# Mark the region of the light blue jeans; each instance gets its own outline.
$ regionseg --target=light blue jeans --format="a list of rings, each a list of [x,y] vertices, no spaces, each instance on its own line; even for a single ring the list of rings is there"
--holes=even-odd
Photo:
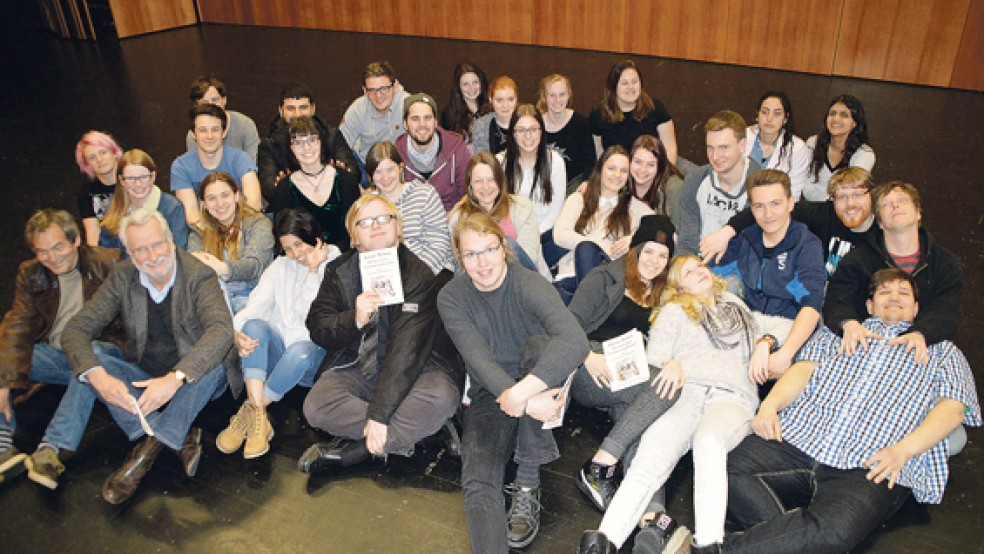
[[[307,388],[313,385],[315,375],[325,355],[325,350],[311,341],[299,341],[286,348],[279,332],[263,320],[249,320],[244,324],[242,332],[252,338],[259,341],[259,345],[247,356],[242,360],[243,374],[244,378],[264,381],[264,395],[275,402],[281,400],[283,396],[298,384]]]
[[[34,344],[29,378],[36,382],[68,386],[45,432],[46,439],[60,449],[75,450],[80,442],[86,428],[96,396],[90,387],[85,386],[76,379],[63,351],[46,342]],[[100,341],[93,341],[92,346],[94,353],[122,359],[124,354],[113,344]],[[16,416],[9,421],[0,413],[0,428],[8,428],[12,436],[16,428]]]

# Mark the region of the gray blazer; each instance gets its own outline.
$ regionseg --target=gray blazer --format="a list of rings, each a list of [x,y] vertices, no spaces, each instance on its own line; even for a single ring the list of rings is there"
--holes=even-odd
[[[200,378],[221,363],[225,362],[227,375],[234,396],[238,396],[243,387],[237,351],[233,347],[233,329],[231,317],[214,271],[178,247],[175,280],[171,293],[172,330],[181,361],[173,368],[183,372],[193,381]],[[63,331],[62,345],[76,376],[100,364],[90,344],[118,314],[122,317],[125,337],[124,357],[127,361],[135,364],[140,360],[146,350],[148,311],[148,296],[146,288],[139,282],[139,270],[128,260],[118,264],[115,270],[76,316],[70,320]]]

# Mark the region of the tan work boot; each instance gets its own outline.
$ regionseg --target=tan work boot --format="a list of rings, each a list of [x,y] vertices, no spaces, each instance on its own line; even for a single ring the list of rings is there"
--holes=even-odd
[[[248,435],[249,430],[253,424],[254,414],[255,410],[250,402],[246,401],[235,415],[230,420],[229,426],[218,434],[216,438],[216,447],[221,453],[230,454],[236,451],[242,446]]]
[[[259,408],[253,407],[253,417],[244,448],[243,453],[245,459],[251,459],[259,457],[268,452],[269,448],[269,441],[274,437],[274,432],[267,416],[265,408]]]

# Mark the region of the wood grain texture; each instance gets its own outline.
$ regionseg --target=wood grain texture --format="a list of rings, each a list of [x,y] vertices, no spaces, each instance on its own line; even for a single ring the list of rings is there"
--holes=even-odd
[[[177,27],[196,24],[198,20],[193,0],[172,0],[167,2],[150,0],[110,0],[109,2],[119,39]]]
[[[468,2],[441,0],[339,0],[328,3],[317,0],[283,0],[276,2],[254,2],[247,0],[197,0],[203,22],[308,28],[434,37],[574,48],[725,63],[834,75],[840,75],[941,86],[981,87],[984,46],[984,0],[688,0],[610,0],[604,3],[587,0],[475,0]],[[973,3],[975,18],[967,19]]]
[[[984,91],[984,0],[971,0],[950,84],[950,87]]]
[[[832,71],[842,4],[842,0],[799,0],[795,2],[784,2],[773,0],[730,0],[728,35],[725,62],[742,65],[775,68],[814,73],[828,74]]]
[[[844,0],[840,34],[836,50],[833,74],[941,86],[949,86],[969,6],[970,0]]]

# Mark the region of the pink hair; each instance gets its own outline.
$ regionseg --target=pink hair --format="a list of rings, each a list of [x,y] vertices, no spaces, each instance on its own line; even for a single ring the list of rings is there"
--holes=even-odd
[[[107,148],[118,162],[122,156],[123,152],[121,148],[113,138],[109,135],[100,131],[90,130],[80,140],[76,145],[75,154],[75,158],[80,171],[86,175],[91,179],[96,177],[94,171],[85,158],[84,150],[86,146],[92,145]]]

